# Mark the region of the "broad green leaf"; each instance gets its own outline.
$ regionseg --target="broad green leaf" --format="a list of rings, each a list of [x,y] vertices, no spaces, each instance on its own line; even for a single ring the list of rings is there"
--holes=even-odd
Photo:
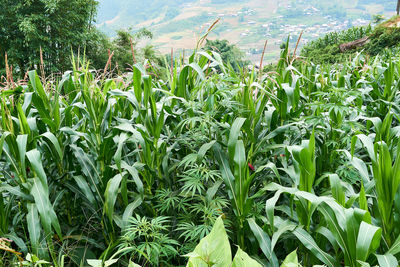
[[[118,174],[108,181],[107,186],[104,197],[105,197],[105,205],[104,209],[110,221],[111,223],[112,221],[113,215],[115,207],[114,208],[117,197],[120,185],[122,178],[122,174]]]
[[[268,260],[271,264],[273,266],[279,266],[278,261],[278,260],[275,254],[272,250],[270,237],[259,227],[253,218],[249,218],[248,221],[250,228],[257,240],[261,249]]]
[[[49,140],[47,141],[51,144],[55,151],[55,156],[58,156],[58,160],[61,161],[62,161],[63,157],[63,154],[59,143],[58,140],[53,133],[49,132],[47,132],[41,135],[41,136],[45,138],[45,140]]]
[[[188,263],[187,264],[188,267],[192,266],[199,267],[220,266],[231,266],[232,258],[230,246],[227,234],[226,233],[222,218],[220,216],[216,221],[210,233],[199,242],[192,254],[190,254]]]
[[[241,128],[246,120],[245,118],[237,118],[232,124],[229,136],[228,145],[228,150],[230,159],[233,161],[234,156],[235,152],[236,144],[237,143]]]
[[[216,140],[212,141],[208,143],[202,145],[199,150],[197,154],[197,161],[199,164],[203,160],[205,155],[210,148],[214,145],[216,141],[214,141]]]
[[[30,162],[31,165],[36,174],[39,178],[44,189],[43,193],[46,195],[48,195],[48,188],[47,181],[47,177],[43,168],[40,152],[36,149],[29,151],[26,154],[27,157]]]
[[[332,195],[335,199],[340,205],[345,206],[345,195],[339,176],[335,174],[330,174],[329,177],[332,193]]]
[[[289,232],[293,231],[296,227],[296,225],[290,221],[288,220],[286,220],[279,224],[277,231],[275,231],[272,237],[271,242],[271,250],[274,251],[275,246],[277,243],[281,235],[285,233],[285,232]]]
[[[26,167],[25,162],[27,147],[28,135],[20,135],[16,138],[19,154],[19,158],[21,166],[21,170],[25,180],[27,179],[26,172]]]
[[[141,267],[141,266],[131,261],[130,260],[128,267]]]
[[[6,137],[12,133],[9,132],[3,132],[0,138],[0,158],[1,158],[3,150],[3,145]]]
[[[396,258],[391,254],[387,254],[383,255],[376,255],[380,267],[396,267],[398,266],[398,262]]]
[[[28,213],[26,217],[27,219],[27,223],[29,236],[32,248],[33,253],[37,255],[39,255],[39,249],[40,229],[39,218],[37,210],[35,204],[31,203],[27,204]]]
[[[365,222],[361,222],[359,233],[357,240],[357,259],[362,261],[366,261],[370,253],[374,253],[375,251],[379,246],[381,238],[382,231],[381,228],[371,225]]]
[[[263,266],[250,257],[249,257],[247,253],[241,250],[239,246],[236,254],[233,260],[231,267],[260,267]]]
[[[93,206],[96,206],[96,201],[92,191],[91,190],[89,185],[85,179],[84,180],[83,176],[78,175],[80,176],[75,176],[73,177],[78,186],[82,191],[84,195],[89,201]]]
[[[274,214],[275,206],[281,194],[281,191],[277,190],[274,196],[266,201],[266,212],[267,218],[270,224],[271,232],[272,233],[274,233],[275,229],[274,220]]]
[[[143,200],[140,196],[136,197],[134,201],[129,204],[128,205],[125,209],[125,210],[122,217],[123,227],[121,228],[125,228],[128,224],[129,218],[132,217],[133,211],[142,204]]]
[[[305,231],[305,230],[300,228],[296,228],[293,232],[293,233],[298,239],[307,249],[311,251],[311,253],[329,267],[333,267],[340,266],[332,256],[325,252],[319,247],[318,246],[310,234]]]
[[[398,255],[396,254],[400,253],[400,235],[399,235],[391,247],[388,251],[387,253],[394,255]]]
[[[121,173],[121,157],[123,146],[124,146],[127,139],[128,139],[128,135],[125,133],[121,133],[118,138],[118,142],[117,151],[115,152],[114,159],[119,170]]]
[[[40,179],[38,178],[33,178],[32,181],[33,182],[31,190],[31,194],[34,198],[36,206],[39,212],[42,224],[45,231],[46,236],[52,236],[51,226],[53,226],[60,239],[62,238],[61,229],[57,217],[51,204],[49,198],[48,194],[47,189],[45,189]]]
[[[287,256],[283,262],[280,267],[299,267],[298,259],[297,254],[297,250],[295,250]]]
[[[88,259],[87,262],[89,265],[89,266],[94,267],[103,267],[103,262],[102,260],[98,260]]]

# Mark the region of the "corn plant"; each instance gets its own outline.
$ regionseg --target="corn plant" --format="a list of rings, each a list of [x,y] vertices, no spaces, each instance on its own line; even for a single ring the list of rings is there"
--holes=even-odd
[[[161,69],[153,68],[149,62],[136,63],[124,74],[92,71],[89,62],[73,57],[72,69],[58,78],[39,77],[35,71],[29,72],[25,82],[15,83],[8,77],[6,84],[0,86],[0,235],[7,249],[0,251],[0,264],[37,263],[59,266],[162,266],[281,266],[308,266],[324,264],[328,266],[397,266],[400,253],[398,149],[400,108],[398,87],[400,60],[389,53],[373,58],[361,54],[341,65],[317,65],[299,59],[287,43],[273,72],[233,68],[223,63],[219,53],[201,50],[200,46],[188,57],[174,58]],[[325,41],[329,43],[346,37],[331,34]],[[362,36],[369,31],[363,31],[348,32],[353,36]]]
[[[383,235],[388,248],[393,244],[396,234],[398,230],[395,226],[395,215],[397,211],[395,207],[395,199],[400,183],[400,175],[399,162],[398,158],[394,159],[393,158],[388,146],[384,141],[373,142],[370,138],[361,134],[354,137],[360,140],[366,148],[372,163],[372,172],[374,179],[377,198],[377,204],[379,212],[380,220],[383,230]],[[399,145],[397,145],[397,156],[399,152]]]

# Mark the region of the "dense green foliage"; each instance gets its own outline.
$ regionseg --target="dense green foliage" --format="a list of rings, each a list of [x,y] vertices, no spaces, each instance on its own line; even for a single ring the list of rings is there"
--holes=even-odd
[[[339,62],[343,62],[349,59],[353,55],[355,54],[354,51],[350,51],[343,53],[339,50],[339,45],[344,43],[351,42],[369,35],[373,32],[373,28],[370,26],[365,27],[353,27],[341,32],[335,32],[329,33],[322,37],[316,40],[312,41],[308,43],[302,48],[301,55],[305,57],[309,60],[313,62],[318,64],[322,63],[326,63],[333,64]],[[381,51],[383,47],[379,47],[379,51]]]
[[[310,42],[302,48],[301,55],[313,62],[318,64],[322,64],[326,63],[331,64],[343,62],[355,57],[361,50],[365,55],[375,56],[383,50],[387,48],[397,48],[400,40],[400,28],[398,27],[386,26],[399,18],[395,17],[373,28],[371,25],[363,27],[353,27],[341,32],[332,32],[316,40]],[[339,45],[357,40],[364,37],[369,37],[369,41],[363,46],[344,52],[340,51]]]
[[[226,40],[208,40],[207,38],[206,43],[204,49],[208,51],[214,51],[218,53],[221,57],[223,62],[231,66],[237,71],[241,68],[250,64],[250,61],[246,60],[243,53],[240,50],[236,45],[228,43],[230,42]]]
[[[76,52],[80,46],[83,50],[99,33],[93,28],[92,23],[95,17],[96,13],[97,2],[93,0],[71,0],[49,1],[34,0],[30,1],[20,0],[2,0],[0,12],[0,73],[2,74],[5,66],[4,54],[8,53],[9,64],[14,66],[16,71],[24,75],[27,70],[39,66],[41,62],[40,55],[40,48],[42,52],[43,59],[46,63],[46,70],[50,72],[54,72],[67,69],[70,64],[70,57],[72,49]]]
[[[92,25],[96,12],[97,2],[93,0],[51,1],[41,1],[7,1],[0,12],[0,66],[0,75],[6,75],[6,62],[12,67],[15,78],[23,78],[28,70],[35,69],[40,69],[40,74],[62,72],[70,68],[71,55],[74,51],[78,57],[84,57],[90,60],[90,67],[96,69],[104,69],[111,56],[113,65],[107,65],[110,69],[122,73],[137,61],[149,60],[151,64],[158,66],[163,65],[164,61],[155,49],[150,44],[139,48],[137,43],[146,38],[152,39],[152,33],[146,29],[141,29],[134,32],[130,29],[117,31],[117,36],[111,39]],[[7,61],[4,59],[7,52]]]
[[[329,267],[370,265],[395,266],[400,255],[400,209],[398,200],[400,196],[399,94],[400,62],[397,56],[369,58],[361,55],[345,65],[323,67],[305,62],[297,62],[285,46],[275,72],[266,74],[243,71],[238,72],[224,63],[217,52],[197,51],[186,62],[175,61],[172,68],[156,69],[135,64],[130,72],[118,76],[90,71],[86,62],[74,61],[73,70],[65,73],[61,80],[44,81],[33,71],[29,72],[28,84],[8,83],[1,88],[0,145],[0,237],[9,239],[0,239],[0,265],[16,264],[19,251],[26,264],[40,260],[48,262],[55,266],[129,266],[182,266],[189,260],[188,266],[209,266],[212,260],[218,266],[260,266],[279,266],[324,264]],[[232,242],[240,247],[230,247],[220,217]],[[215,241],[219,244],[220,252],[211,252]]]

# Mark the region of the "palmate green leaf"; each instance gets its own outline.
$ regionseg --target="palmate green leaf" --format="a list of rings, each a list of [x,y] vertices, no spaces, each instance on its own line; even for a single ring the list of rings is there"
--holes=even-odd
[[[261,249],[266,257],[273,267],[278,266],[279,266],[278,260],[275,254],[272,250],[270,237],[259,227],[253,218],[251,218],[247,220],[249,224],[251,230],[257,239]]]
[[[325,264],[329,267],[333,267],[340,266],[340,264],[330,255],[322,250],[317,244],[309,233],[303,229],[299,228],[296,228],[293,232],[293,233],[304,246],[313,253],[314,257],[315,256]]]

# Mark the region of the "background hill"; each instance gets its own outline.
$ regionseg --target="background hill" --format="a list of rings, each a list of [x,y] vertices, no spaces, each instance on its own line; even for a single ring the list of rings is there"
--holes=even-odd
[[[226,39],[235,44],[246,53],[251,60],[258,60],[265,39],[269,40],[268,50],[266,56],[270,61],[276,57],[283,39],[290,35],[294,44],[300,33],[305,31],[300,45],[326,34],[327,32],[343,30],[353,26],[364,25],[369,23],[374,14],[384,14],[387,18],[394,14],[397,2],[393,0],[356,0],[352,1],[336,0],[156,0],[152,1],[136,0],[99,0],[100,4],[97,21],[99,28],[110,36],[115,35],[115,30],[130,27],[135,30],[145,26],[154,32],[153,44],[165,54],[172,48],[176,49],[190,49],[195,45],[196,39],[217,17],[222,19],[210,38]]]

